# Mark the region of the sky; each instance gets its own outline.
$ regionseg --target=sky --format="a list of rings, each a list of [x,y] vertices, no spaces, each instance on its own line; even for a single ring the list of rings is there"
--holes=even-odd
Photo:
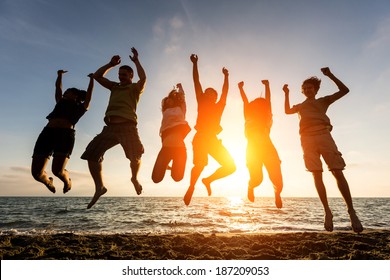
[[[46,117],[55,106],[54,87],[57,70],[64,69],[68,71],[63,78],[63,88],[75,87],[86,89],[88,84],[87,75],[108,62],[113,55],[121,55],[123,64],[134,66],[129,57],[131,46],[136,48],[147,76],[147,84],[138,106],[139,133],[145,149],[139,179],[144,189],[143,196],[184,196],[189,183],[189,175],[192,165],[192,148],[193,128],[186,140],[188,156],[185,176],[181,182],[174,182],[168,172],[161,183],[155,185],[151,179],[151,172],[161,144],[158,131],[161,123],[161,100],[179,82],[183,84],[187,100],[187,120],[192,128],[195,124],[197,107],[193,88],[191,54],[198,54],[200,78],[203,88],[212,87],[221,92],[223,81],[222,67],[229,69],[230,87],[226,106],[221,123],[223,129],[219,137],[235,159],[237,172],[212,184],[213,196],[246,196],[248,174],[245,164],[246,144],[242,103],[237,84],[243,80],[249,100],[265,94],[261,80],[268,79],[271,87],[273,115],[271,138],[281,157],[284,183],[283,197],[306,197],[317,196],[311,174],[305,170],[298,132],[298,115],[285,115],[283,85],[289,84],[291,105],[305,101],[300,89],[302,81],[311,76],[318,76],[322,81],[319,97],[337,92],[336,85],[321,73],[320,68],[328,66],[335,75],[349,87],[350,93],[330,106],[328,113],[334,127],[332,134],[347,164],[345,172],[353,197],[390,197],[390,151],[389,147],[390,95],[388,83],[390,79],[390,4],[389,0],[357,1],[330,1],[200,0],[111,0],[60,1],[56,0],[0,0],[0,77],[1,93],[0,114],[1,135],[0,140],[0,196],[53,196],[44,186],[33,179],[30,172],[32,150],[39,134],[47,122]],[[102,130],[104,114],[110,93],[96,82],[90,108],[76,125],[76,144],[67,167],[74,186],[66,196],[93,196],[94,186],[86,164],[80,157],[89,141]],[[130,177],[129,163],[119,145],[107,151],[103,165],[103,175],[109,196],[136,196]],[[329,197],[341,197],[334,179],[324,166],[324,179]],[[255,191],[256,196],[273,196],[273,188],[265,171],[264,181]],[[200,178],[210,175],[218,166],[211,158]],[[206,188],[198,181],[194,196],[207,196]],[[62,197],[62,183],[55,177],[54,182],[58,190],[55,196]],[[117,81],[117,68],[107,73],[107,78]],[[49,165],[46,171],[52,176]]]

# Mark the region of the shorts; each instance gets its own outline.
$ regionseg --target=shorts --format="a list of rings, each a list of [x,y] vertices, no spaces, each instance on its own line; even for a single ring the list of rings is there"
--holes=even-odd
[[[61,128],[45,127],[39,135],[35,145],[33,153],[33,157],[43,157],[48,158],[53,155],[54,157],[59,156],[63,156],[69,158],[72,153],[74,147],[75,139],[75,130],[70,128]]]
[[[278,153],[272,142],[269,138],[255,140],[257,141],[248,141],[246,153],[246,164],[249,169],[262,167],[264,165],[268,170],[275,166],[281,166],[281,161],[279,157]]]
[[[222,141],[218,139],[215,135],[212,135],[196,133],[194,137],[192,142],[193,146],[193,164],[199,166],[207,166],[208,162],[208,155],[212,156],[220,165],[226,165],[235,166],[234,161],[227,149],[223,146]]]
[[[329,132],[316,135],[301,135],[301,145],[303,150],[303,154],[305,165],[307,170],[311,172],[318,171],[323,171],[322,164],[320,157],[322,156],[328,167],[329,171],[336,170],[343,170],[346,165],[341,153],[339,152],[334,140]]]
[[[111,124],[107,126],[104,126],[102,132],[99,134],[89,143],[81,157],[82,159],[97,162],[102,162],[104,159],[104,155],[107,150],[119,144],[123,147],[126,156],[130,161],[139,160],[144,152],[144,148],[140,140],[138,133],[137,127],[135,123],[127,123],[125,124]]]

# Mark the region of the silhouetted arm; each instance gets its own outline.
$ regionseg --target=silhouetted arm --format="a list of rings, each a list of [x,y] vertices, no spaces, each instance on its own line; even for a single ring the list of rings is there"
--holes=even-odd
[[[285,112],[286,114],[290,114],[297,113],[290,107],[289,92],[288,86],[286,83],[283,87],[283,91],[285,92]]]
[[[244,83],[242,80],[238,85],[241,97],[244,104],[244,106],[248,104],[248,99],[245,92],[243,88],[244,84]]]
[[[224,75],[224,82],[223,84],[222,91],[220,99],[218,103],[226,104],[227,96],[229,88],[229,74],[228,70],[224,67],[223,67],[222,71]]]
[[[198,56],[194,54],[193,53],[190,57],[191,62],[192,60],[193,66],[193,79],[195,91],[197,101],[199,101],[199,97],[203,94],[202,86],[201,86],[199,78],[198,65]]]
[[[62,75],[68,71],[60,70],[58,70],[57,72],[57,76],[55,84],[55,89],[56,87],[55,93],[55,97],[56,103],[60,101],[62,98],[63,91],[62,90]]]
[[[138,76],[139,76],[139,80],[137,83],[139,90],[142,90],[144,87],[146,83],[146,74],[142,66],[139,61],[138,56],[138,52],[134,47],[130,49],[132,50],[133,56],[129,56],[130,58],[134,63],[136,67]]]
[[[85,100],[83,104],[85,109],[88,110],[89,108],[90,103],[92,96],[92,94],[94,86],[94,77],[93,79],[94,74],[92,73],[91,73],[87,76],[90,78]]]
[[[180,106],[182,110],[184,113],[185,115],[186,113],[186,106],[185,93],[184,91],[181,83],[178,83],[176,86],[178,91],[177,92],[178,99],[180,100]]]
[[[104,65],[97,70],[94,74],[94,79],[100,84],[104,87],[110,90],[112,89],[112,88],[116,83],[104,77],[105,74],[112,68],[121,63],[121,59],[119,55],[116,55],[111,58],[110,62]]]
[[[349,91],[348,87],[343,84],[339,79],[335,77],[328,67],[324,67],[326,68],[322,68],[321,70],[325,76],[329,77],[336,85],[338,88],[340,90],[332,95],[331,96],[331,101],[333,102],[337,100],[346,95]]]
[[[272,112],[271,103],[271,93],[270,89],[269,82],[268,80],[262,80],[263,85],[264,83],[265,89],[265,98],[266,100],[269,104],[271,112]]]

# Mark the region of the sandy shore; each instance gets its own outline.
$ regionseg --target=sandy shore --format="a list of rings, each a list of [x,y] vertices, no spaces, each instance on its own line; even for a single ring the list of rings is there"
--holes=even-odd
[[[208,235],[196,234],[148,235],[117,234],[113,235],[88,235],[66,234],[30,236],[24,235],[0,235],[0,259],[12,259],[25,260],[32,259],[70,259],[74,260],[91,259],[107,259],[114,260],[118,259],[181,260],[195,259],[200,260],[229,260],[234,259],[245,260],[256,259],[279,260],[283,259],[298,260],[334,259],[339,260],[353,259],[376,260],[390,259],[390,230],[373,231],[367,230],[361,234],[355,234],[351,232],[312,232],[268,234],[264,233],[254,234],[212,234]]]

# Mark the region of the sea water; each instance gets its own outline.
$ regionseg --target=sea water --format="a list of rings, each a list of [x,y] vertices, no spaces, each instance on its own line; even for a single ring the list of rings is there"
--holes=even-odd
[[[277,209],[274,204],[274,199],[257,197],[254,203],[248,201],[238,197],[194,197],[189,206],[185,206],[181,197],[101,197],[97,203],[90,209],[86,209],[91,197],[0,197],[0,234],[51,234],[62,233],[97,234],[134,233],[138,234],[215,233],[263,233],[317,231],[323,231],[323,211],[322,206],[318,198],[283,198],[283,209]],[[390,229],[390,198],[354,198],[354,207],[365,229]],[[329,198],[329,203],[334,215],[334,230],[350,230],[350,222],[344,201],[340,198]]]

